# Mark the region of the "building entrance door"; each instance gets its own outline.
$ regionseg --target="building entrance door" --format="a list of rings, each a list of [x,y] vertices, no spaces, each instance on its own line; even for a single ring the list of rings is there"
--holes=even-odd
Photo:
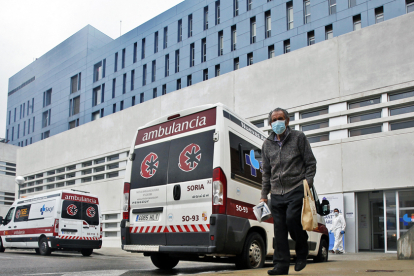
[[[371,199],[373,200],[370,200],[371,211],[370,209],[371,219],[371,250],[376,251],[384,251],[385,248],[384,243],[384,207],[383,200],[381,199]]]

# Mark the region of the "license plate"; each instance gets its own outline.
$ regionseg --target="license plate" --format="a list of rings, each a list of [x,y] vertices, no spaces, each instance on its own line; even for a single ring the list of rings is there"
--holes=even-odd
[[[158,221],[160,214],[139,214],[141,215],[137,215],[136,221],[138,222],[139,221]]]
[[[75,235],[76,233],[77,232],[63,231],[62,230],[62,234],[69,235]]]

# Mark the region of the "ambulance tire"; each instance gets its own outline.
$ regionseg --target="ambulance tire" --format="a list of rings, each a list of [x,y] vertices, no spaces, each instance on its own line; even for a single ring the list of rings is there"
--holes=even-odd
[[[328,254],[329,250],[327,241],[324,239],[322,239],[320,245],[319,249],[318,254],[317,256],[313,258],[313,260],[315,263],[322,262],[327,262],[328,260]]]
[[[0,236],[0,253],[3,253],[5,250],[4,246],[3,248],[2,238]]]
[[[50,248],[47,240],[46,237],[44,237],[40,239],[39,244],[39,251],[40,255],[45,256],[47,256],[51,254],[51,248]]]
[[[265,249],[265,245],[263,239],[260,234],[255,232],[251,232],[246,238],[242,253],[236,257],[235,265],[237,269],[253,269],[265,267],[264,266],[266,254]]]
[[[93,249],[82,249],[81,252],[82,255],[85,256],[89,256],[93,253]]]
[[[172,269],[179,263],[179,259],[168,256],[170,255],[160,253],[156,253],[151,255],[151,260],[154,265],[158,268],[162,270],[168,270]]]

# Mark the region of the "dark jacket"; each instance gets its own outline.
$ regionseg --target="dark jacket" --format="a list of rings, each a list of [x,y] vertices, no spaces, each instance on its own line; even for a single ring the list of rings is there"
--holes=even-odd
[[[267,198],[268,193],[280,195],[286,194],[300,185],[303,185],[303,180],[306,179],[311,186],[316,172],[316,160],[314,156],[309,142],[303,132],[291,129],[288,127],[286,131],[286,136],[281,147],[278,144],[274,139],[276,133],[272,133],[264,142],[262,148],[262,154],[263,170],[261,198]]]

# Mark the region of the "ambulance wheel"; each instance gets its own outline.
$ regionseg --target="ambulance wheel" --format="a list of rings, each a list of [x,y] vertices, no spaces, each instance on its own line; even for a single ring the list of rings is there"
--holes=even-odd
[[[328,245],[326,240],[324,239],[322,239],[320,245],[319,251],[317,256],[313,258],[314,262],[327,262],[328,260]]]
[[[265,251],[265,246],[262,236],[255,232],[251,232],[247,237],[241,255],[236,256],[236,260],[235,264],[237,269],[251,269],[260,268],[264,266],[266,254]]]
[[[170,255],[159,253],[155,254],[152,254],[151,256],[151,260],[154,265],[158,268],[164,270],[169,270],[173,268],[179,263],[179,259],[168,256]]]
[[[89,256],[93,253],[93,249],[82,249],[81,252],[82,255],[85,256]]]
[[[47,239],[44,237],[40,239],[39,244],[39,251],[40,255],[45,256],[50,255],[51,253],[51,249],[48,244]]]
[[[1,253],[5,251],[5,247],[4,249],[2,242],[2,238],[0,236],[0,251]]]

